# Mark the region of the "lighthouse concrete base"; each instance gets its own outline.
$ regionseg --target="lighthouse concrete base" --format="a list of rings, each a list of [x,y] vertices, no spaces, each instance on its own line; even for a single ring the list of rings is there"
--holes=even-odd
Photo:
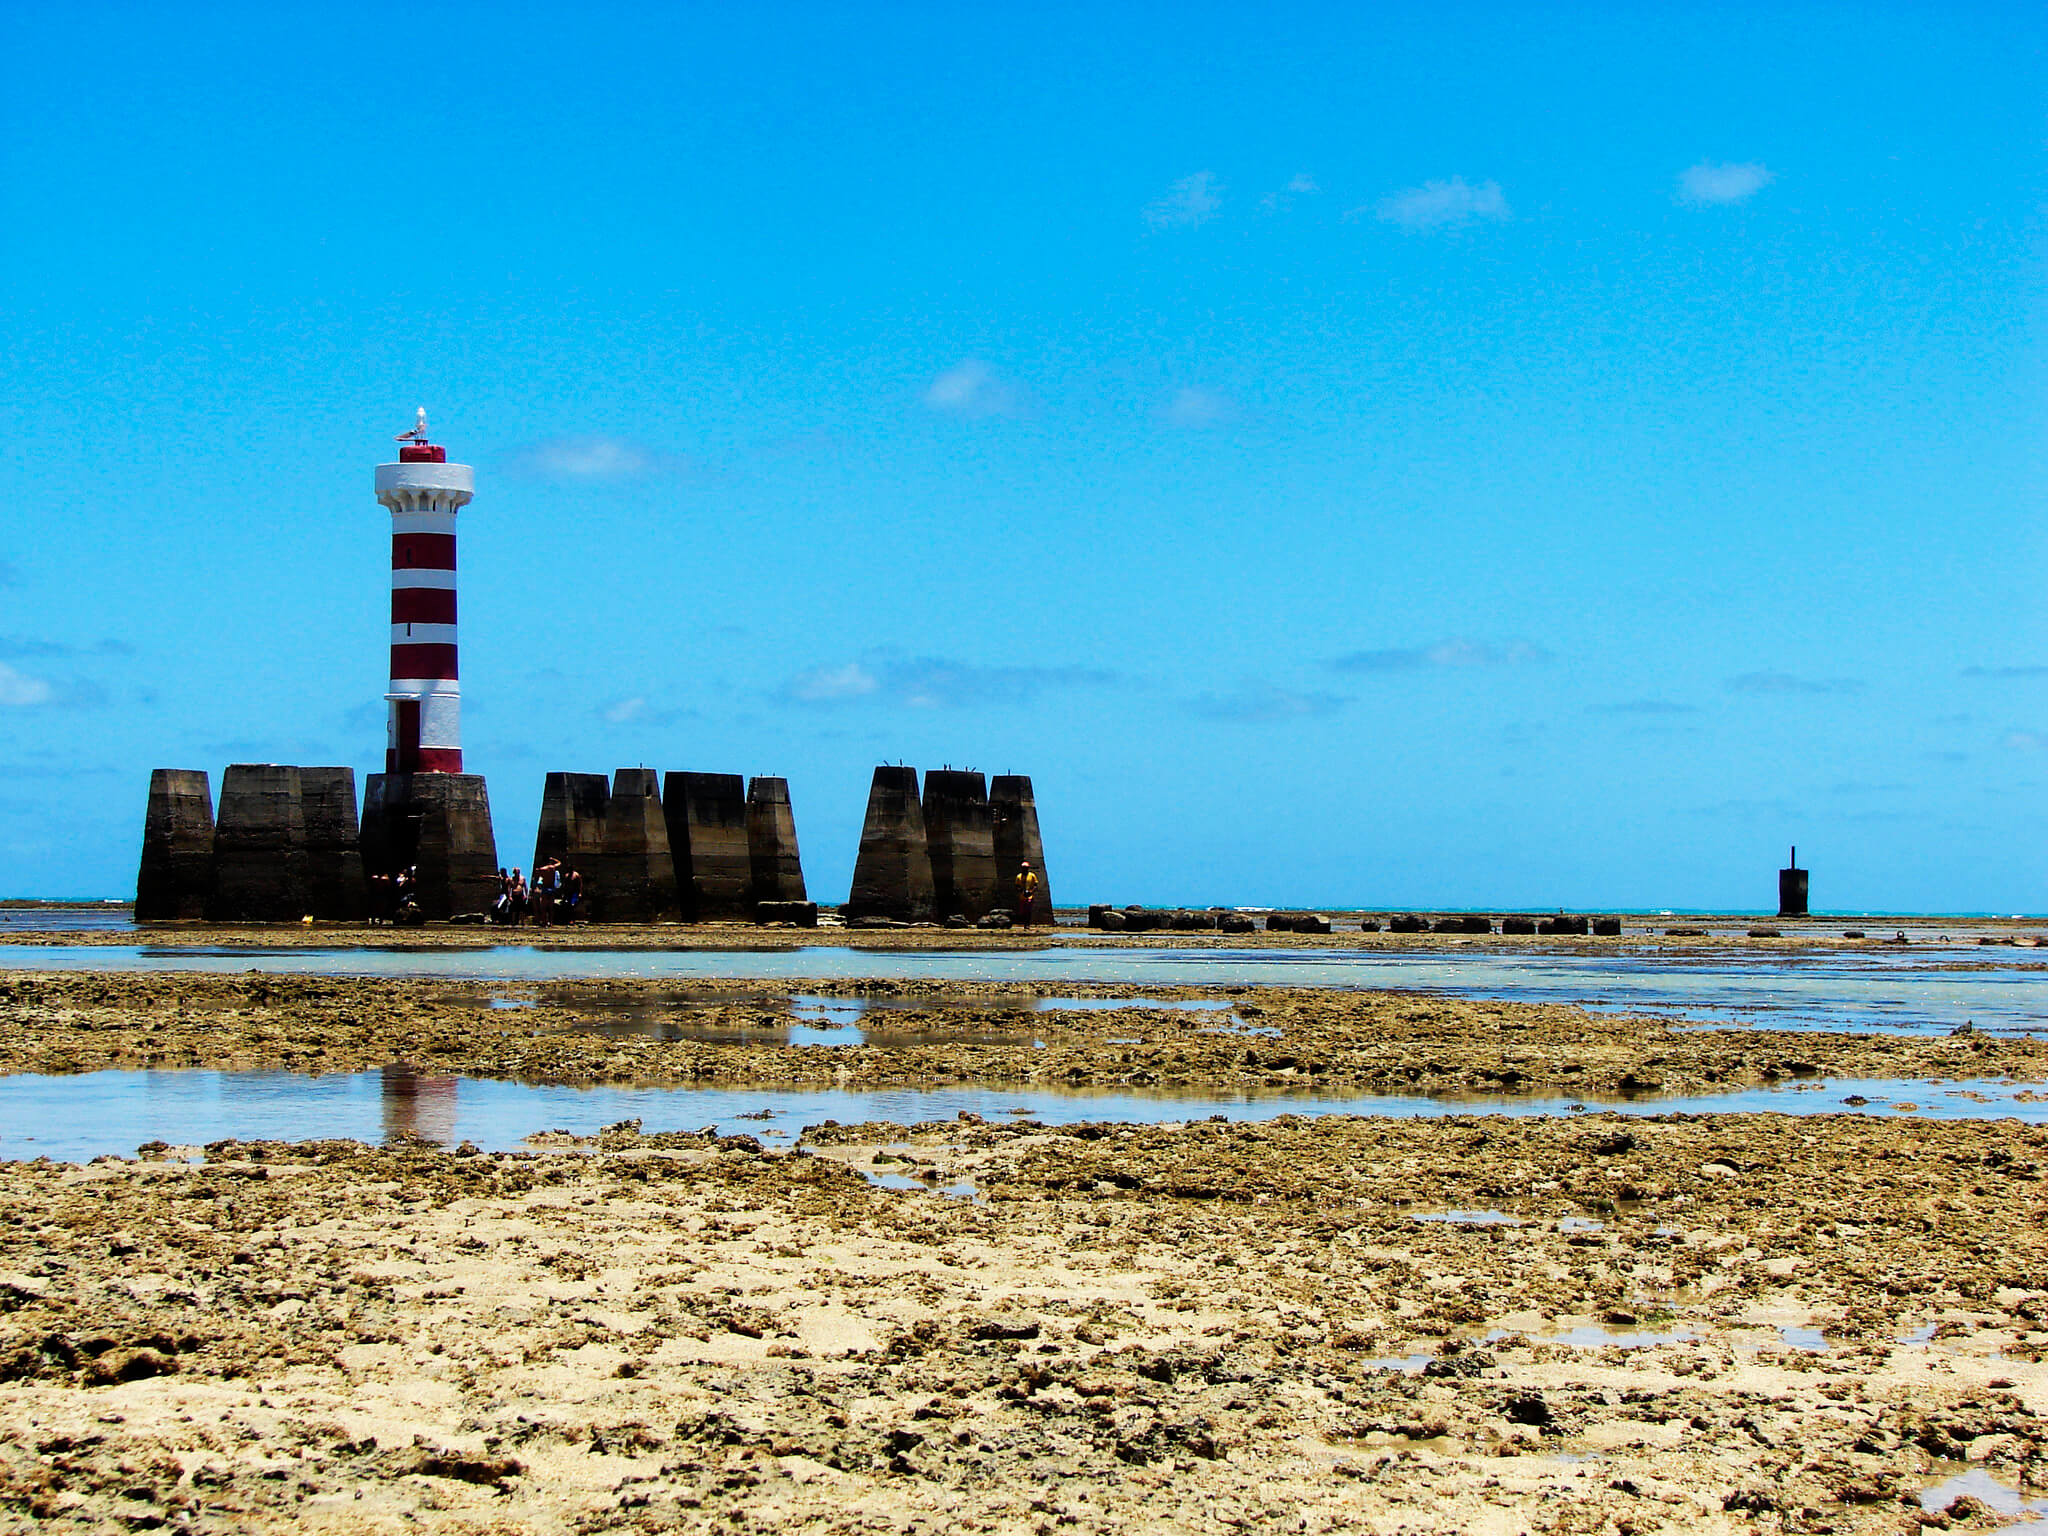
[[[197,920],[204,917],[212,883],[214,819],[209,777],[203,770],[155,769],[151,776],[134,912],[137,921]]]
[[[496,894],[497,855],[485,779],[478,774],[372,774],[367,781],[362,821],[363,866],[370,879],[393,876],[408,866],[417,870],[416,900],[424,916],[433,920],[489,911]]]

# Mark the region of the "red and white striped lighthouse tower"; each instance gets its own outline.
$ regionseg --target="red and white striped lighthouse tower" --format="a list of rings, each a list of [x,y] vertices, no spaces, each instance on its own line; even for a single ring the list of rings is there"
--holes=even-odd
[[[413,430],[400,436],[399,462],[376,466],[376,498],[392,514],[391,629],[386,774],[461,773],[460,694],[457,654],[456,513],[473,498],[473,468],[447,462],[445,449],[429,442],[424,407]]]

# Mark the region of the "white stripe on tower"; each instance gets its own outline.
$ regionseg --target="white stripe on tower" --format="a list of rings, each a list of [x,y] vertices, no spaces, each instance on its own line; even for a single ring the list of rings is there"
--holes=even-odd
[[[399,462],[376,467],[376,497],[392,514],[392,563],[386,773],[461,772],[459,674],[457,660],[456,563],[456,512],[473,498],[473,469],[445,462],[445,450],[425,441],[424,412],[418,429],[404,440]]]

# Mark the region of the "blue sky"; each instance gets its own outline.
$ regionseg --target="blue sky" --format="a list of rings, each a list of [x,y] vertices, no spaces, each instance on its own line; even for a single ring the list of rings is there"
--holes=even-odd
[[[7,895],[131,892],[148,769],[254,760],[381,764],[388,531],[370,476],[418,404],[479,485],[461,526],[465,753],[489,780],[504,862],[527,862],[544,771],[640,765],[789,776],[813,894],[842,899],[876,761],[1033,773],[1060,900],[1757,908],[1794,840],[1822,908],[2048,911],[2048,540],[2043,505],[2046,23],[2035,5],[1572,7],[1568,6],[720,7],[0,7],[0,403],[0,843]]]

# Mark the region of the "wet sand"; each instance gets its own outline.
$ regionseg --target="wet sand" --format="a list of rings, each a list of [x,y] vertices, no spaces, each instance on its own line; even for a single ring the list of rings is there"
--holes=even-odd
[[[439,1531],[818,1530],[1895,1531],[1918,1527],[1919,1492],[1971,1467],[2012,1488],[2037,1474],[2048,1438],[2048,1261],[2038,1214],[2044,1134],[1999,1126],[1762,1117],[1638,1121],[1312,1120],[1178,1127],[867,1126],[816,1131],[804,1156],[764,1156],[751,1142],[613,1133],[582,1153],[474,1155],[411,1147],[217,1145],[203,1166],[153,1160],[0,1165],[0,1511],[38,1529]],[[857,1169],[913,1174],[948,1194],[873,1188]],[[1452,1209],[1499,1214],[1481,1226],[1427,1219]]]
[[[798,1153],[630,1124],[594,1138],[539,1134],[518,1154],[347,1143],[160,1145],[86,1165],[0,1164],[0,1526],[56,1530],[580,1532],[622,1530],[1884,1531],[1996,1523],[1968,1505],[1923,1513],[1919,1494],[1968,1471],[1989,1494],[2048,1475],[2048,1245],[2041,1196],[2048,1128],[1907,1118],[1587,1115],[1566,1119],[1289,1117],[1257,1124],[1044,1127],[1017,1121],[809,1127]],[[2043,1079],[2042,1041],[1708,1030],[1566,1008],[1294,989],[1060,987],[1063,997],[1138,998],[1167,1007],[1020,1012],[1042,989],[916,982],[806,983],[790,990],[930,1005],[864,1016],[866,1045],[783,1045],[789,990],[757,984],[609,982],[517,988],[289,976],[0,973],[0,1072],[192,1066],[354,1070],[403,1058],[429,1071],[567,1082],[768,1085],[1017,1084],[1195,1092],[1617,1093],[1713,1089],[1810,1075]]]
[[[600,981],[523,986],[267,975],[0,972],[0,1072],[66,1073],[111,1068],[278,1068],[304,1072],[362,1071],[402,1060],[426,1072],[566,1084],[877,1088],[985,1083],[1075,1091],[1143,1090],[1211,1094],[1648,1096],[1710,1093],[1763,1084],[1831,1078],[2040,1079],[2048,1076],[2048,1041],[1968,1032],[1938,1037],[1712,1029],[1647,1016],[1593,1014],[1579,1008],[1310,988],[1062,986],[975,986],[919,979],[804,983]],[[796,992],[875,1002],[859,1029],[810,1026],[820,1038],[863,1043],[785,1044]],[[1148,1005],[1027,1011],[1050,991],[1063,998]]]

